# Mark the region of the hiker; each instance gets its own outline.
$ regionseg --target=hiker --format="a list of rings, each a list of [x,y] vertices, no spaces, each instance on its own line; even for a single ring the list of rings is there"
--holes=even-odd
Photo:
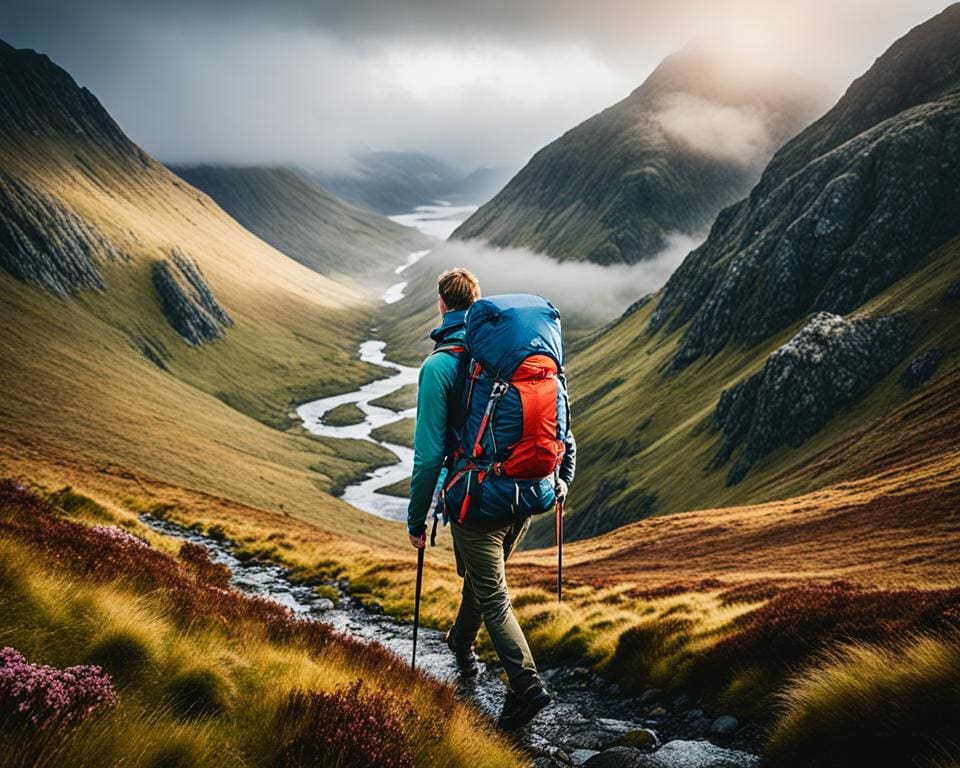
[[[544,512],[565,497],[574,475],[576,445],[568,423],[565,389],[560,361],[545,361],[550,368],[537,380],[552,383],[553,460],[542,479],[502,480],[510,485],[505,518],[487,519],[471,506],[471,477],[475,502],[487,474],[486,492],[493,501],[493,475],[506,476],[496,464],[486,470],[474,467],[458,448],[457,420],[465,421],[464,408],[469,408],[470,395],[463,397],[464,390],[473,391],[471,378],[481,377],[481,367],[466,348],[465,329],[467,310],[481,298],[477,278],[463,267],[446,271],[438,277],[438,305],[443,321],[430,335],[436,346],[420,369],[414,448],[414,459],[408,510],[408,532],[411,545],[422,550],[426,543],[426,519],[438,491],[445,497],[442,505],[451,525],[457,572],[463,579],[462,600],[455,622],[445,637],[463,677],[471,677],[479,671],[473,643],[483,622],[509,679],[509,689],[498,724],[503,730],[514,730],[525,725],[552,700],[539,677],[530,648],[511,607],[505,575],[505,562],[529,527],[531,513]],[[559,312],[540,297],[527,297],[554,312],[556,357],[560,357]],[[473,404],[478,408],[498,397],[495,382],[487,376],[487,392]],[[479,454],[482,435],[477,434],[475,456]],[[535,447],[543,458],[543,437]],[[519,387],[514,397],[519,411]]]

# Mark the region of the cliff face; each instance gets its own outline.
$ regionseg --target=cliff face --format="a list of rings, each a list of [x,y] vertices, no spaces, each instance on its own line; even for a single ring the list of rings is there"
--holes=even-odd
[[[879,59],[831,111],[779,151],[748,198],[720,213],[705,243],[691,253],[667,283],[649,326],[653,330],[686,328],[672,365],[681,369],[703,355],[713,355],[731,341],[754,345],[814,311],[847,314],[915,267],[921,257],[960,232],[960,84],[960,6],[954,6],[908,34]]]
[[[586,260],[601,264],[632,263],[654,256],[665,247],[668,233],[697,233],[706,228],[720,209],[747,193],[775,149],[798,130],[812,115],[812,100],[790,78],[738,67],[707,51],[688,49],[666,58],[647,80],[625,99],[579,125],[539,151],[506,187],[458,228],[453,236],[461,239],[482,238],[497,246],[521,246],[546,253],[559,260]]]

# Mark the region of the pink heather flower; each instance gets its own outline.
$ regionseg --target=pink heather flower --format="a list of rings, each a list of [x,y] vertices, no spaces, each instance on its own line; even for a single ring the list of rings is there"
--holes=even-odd
[[[114,706],[117,700],[110,677],[99,666],[87,665],[69,667],[62,670],[48,666],[29,663],[15,648],[5,647],[0,652],[0,721],[6,720],[11,714],[38,727],[53,725],[75,725],[100,706]]]
[[[115,526],[101,525],[93,525],[90,530],[122,546],[129,546],[137,548],[148,548],[149,546],[145,541],[122,529]]]

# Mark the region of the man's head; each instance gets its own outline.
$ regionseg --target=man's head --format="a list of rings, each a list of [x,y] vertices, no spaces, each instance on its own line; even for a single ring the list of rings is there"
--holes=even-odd
[[[458,267],[443,272],[438,279],[438,304],[441,314],[447,311],[466,310],[481,296],[479,283],[476,277],[467,269]]]

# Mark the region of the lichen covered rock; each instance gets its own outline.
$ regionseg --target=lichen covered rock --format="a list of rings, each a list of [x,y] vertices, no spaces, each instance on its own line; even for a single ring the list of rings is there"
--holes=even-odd
[[[943,350],[938,348],[931,348],[912,360],[903,373],[900,380],[903,386],[909,389],[918,387],[927,381],[937,370],[944,355]]]
[[[153,270],[153,283],[161,302],[164,314],[171,325],[187,342],[195,346],[222,338],[227,327],[233,324],[232,319],[216,299],[195,262],[175,247],[170,253],[170,258],[155,264]]]
[[[714,416],[715,424],[725,435],[723,444],[711,463],[710,469],[725,465],[737,447],[743,446],[742,455],[728,474],[727,485],[741,481],[754,462],[781,445],[797,446],[821,429],[840,408],[857,400],[897,365],[906,356],[910,345],[908,324],[903,314],[877,318],[859,316],[848,319],[825,312],[816,314],[785,344],[771,354],[761,370],[721,394]]]

